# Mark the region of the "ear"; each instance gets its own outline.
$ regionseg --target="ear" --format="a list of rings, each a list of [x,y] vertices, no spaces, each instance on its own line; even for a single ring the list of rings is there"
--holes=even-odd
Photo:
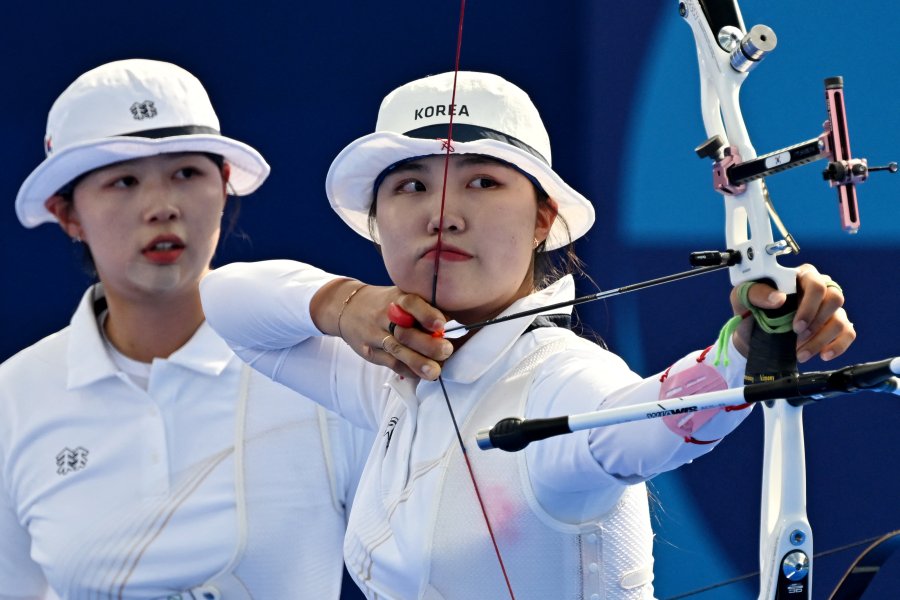
[[[83,231],[72,201],[60,195],[54,195],[47,199],[44,207],[55,216],[64,232],[74,240],[79,241],[83,239]]]
[[[546,202],[539,202],[537,209],[534,237],[538,242],[542,242],[546,240],[558,214],[558,204],[552,198],[548,198]]]
[[[230,180],[231,172],[231,165],[227,162],[223,162],[222,168],[223,188],[227,194],[228,184]]]

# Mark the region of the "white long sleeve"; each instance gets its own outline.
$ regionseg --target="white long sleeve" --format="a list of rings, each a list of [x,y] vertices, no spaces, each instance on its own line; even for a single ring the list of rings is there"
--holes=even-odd
[[[311,320],[309,306],[312,298],[321,287],[338,277],[306,264],[287,260],[273,260],[253,263],[234,263],[215,269],[200,282],[201,297],[207,321],[231,347],[240,358],[269,378],[303,394],[361,427],[375,429],[380,418],[380,403],[373,400],[391,371],[365,362],[338,338],[323,335]]]
[[[207,320],[220,336],[226,340],[233,349],[277,350],[291,347],[311,336],[321,335],[310,317],[309,304],[315,293],[323,286],[338,277],[311,266],[286,260],[272,260],[253,263],[234,263],[220,267],[204,278],[200,285],[202,303]]]

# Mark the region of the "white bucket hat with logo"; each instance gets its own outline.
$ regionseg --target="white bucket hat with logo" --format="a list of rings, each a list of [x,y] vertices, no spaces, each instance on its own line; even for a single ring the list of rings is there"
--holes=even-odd
[[[71,181],[92,170],[118,162],[166,153],[193,152],[220,154],[231,166],[230,191],[236,195],[249,194],[258,188],[268,176],[270,168],[260,153],[248,145],[220,134],[219,122],[206,92],[199,80],[184,69],[170,63],[140,59],[129,59],[106,64],[80,75],[59,97],[49,111],[45,141],[46,158],[26,179],[19,190],[15,205],[18,218],[26,228],[57,220],[45,206],[46,200]]]
[[[489,156],[511,164],[535,180],[556,203],[568,229],[557,219],[544,246],[547,251],[558,248],[584,235],[594,222],[594,209],[590,202],[567,184],[552,169],[549,137],[534,105],[524,91],[497,75],[474,72],[458,72],[455,103],[451,105],[454,72],[449,72],[420,79],[401,86],[386,96],[379,109],[375,132],[358,139],[342,150],[332,163],[326,179],[326,192],[333,209],[356,232],[370,240],[369,211],[374,199],[375,183],[388,167],[410,159],[446,153],[445,140],[447,136],[451,110],[453,114],[452,148],[454,154],[477,154]]]

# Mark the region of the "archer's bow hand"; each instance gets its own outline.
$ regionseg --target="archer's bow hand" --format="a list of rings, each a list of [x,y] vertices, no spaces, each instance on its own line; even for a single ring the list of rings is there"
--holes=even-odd
[[[817,354],[823,360],[830,360],[844,353],[856,338],[856,332],[843,307],[844,297],[842,290],[829,276],[820,273],[813,265],[805,264],[797,268],[798,307],[792,322],[793,331],[797,334],[797,359],[801,364]],[[766,309],[780,308],[786,300],[786,295],[765,283],[758,282],[749,287],[748,301],[756,307]],[[746,319],[734,332],[735,347],[746,357],[749,346],[751,319]],[[736,287],[731,294],[732,307],[736,315],[744,312],[748,309],[739,301]]]
[[[402,376],[435,380],[441,372],[440,362],[449,357],[453,350],[449,341],[431,335],[432,331],[442,330],[446,319],[442,313],[417,296],[404,293],[394,286],[371,286],[355,280],[339,279],[324,286],[316,293],[310,305],[311,314],[316,325],[323,333],[340,337],[358,354],[370,362],[388,367]],[[413,322],[419,323],[422,327],[391,325],[389,310],[392,304],[411,316]]]

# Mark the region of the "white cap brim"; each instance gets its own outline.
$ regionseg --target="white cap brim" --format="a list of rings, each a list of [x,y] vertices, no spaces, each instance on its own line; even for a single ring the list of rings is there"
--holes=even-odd
[[[387,130],[370,134],[358,139],[345,147],[332,163],[326,179],[326,192],[333,209],[352,229],[364,237],[373,241],[369,229],[369,213],[374,197],[374,182],[383,171],[396,163],[414,158],[447,154],[443,140],[413,138]],[[595,221],[595,209],[586,198],[572,188],[541,159],[527,151],[495,139],[480,139],[468,142],[452,141],[453,155],[476,154],[488,156],[510,163],[535,179],[558,207],[559,218],[554,224],[545,245],[546,251],[562,247],[584,235]]]
[[[119,162],[168,153],[195,152],[221,155],[231,167],[229,190],[235,195],[244,195],[252,193],[263,183],[269,174],[270,167],[260,153],[250,146],[236,140],[216,134],[191,134],[160,138],[146,138],[127,136],[111,137],[70,145],[47,158],[28,176],[20,188],[15,203],[17,216],[24,226],[30,228],[49,222],[55,222],[56,218],[45,206],[45,202],[61,188],[79,176],[95,169]]]

